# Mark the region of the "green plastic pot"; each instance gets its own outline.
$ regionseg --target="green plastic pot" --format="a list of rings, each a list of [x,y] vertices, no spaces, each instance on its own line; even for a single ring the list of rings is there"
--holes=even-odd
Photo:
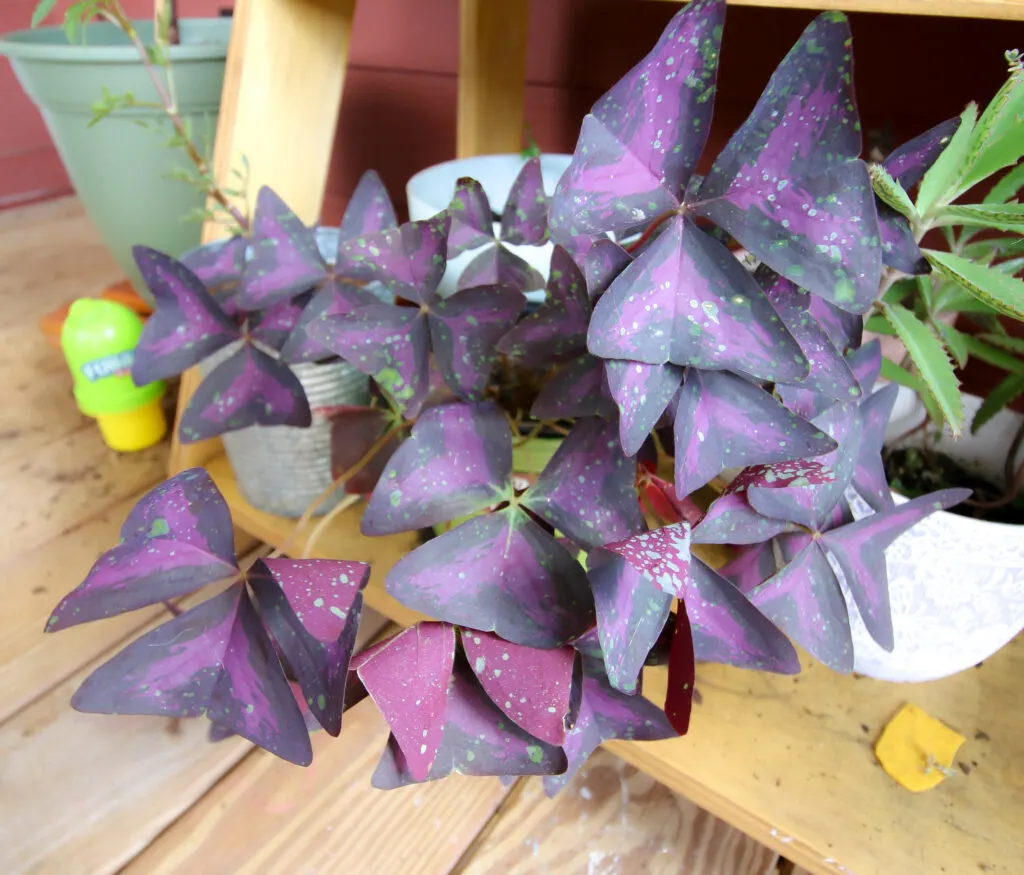
[[[0,37],[0,54],[8,56],[21,86],[39,108],[79,198],[112,254],[140,293],[149,298],[130,253],[133,245],[140,244],[177,256],[200,243],[201,224],[182,220],[204,204],[202,194],[188,183],[168,177],[175,168],[193,169],[183,149],[166,145],[173,129],[161,110],[136,107],[117,111],[91,127],[92,105],[102,97],[104,87],[113,95],[131,93],[138,102],[158,102],[156,91],[134,47],[113,24],[97,23],[84,26],[79,43],[71,44],[61,28],[44,28],[11,33]],[[191,121],[193,138],[200,150],[210,155],[215,137],[231,19],[182,19],[180,45],[172,46],[170,52],[178,101],[183,117]],[[134,22],[143,42],[152,43],[153,27],[151,20]]]

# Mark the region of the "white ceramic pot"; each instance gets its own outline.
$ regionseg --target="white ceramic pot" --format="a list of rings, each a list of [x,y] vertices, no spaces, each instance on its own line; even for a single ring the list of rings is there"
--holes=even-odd
[[[525,161],[519,154],[497,154],[458,159],[429,167],[414,175],[407,183],[406,190],[410,219],[414,221],[427,219],[449,206],[458,178],[468,176],[480,182],[490,202],[492,210],[501,215],[516,177]],[[545,191],[551,195],[558,180],[568,167],[572,156],[563,154],[546,154],[541,156],[541,168]],[[527,262],[546,278],[549,272],[552,244],[540,247],[507,245],[509,250]],[[473,250],[451,259],[437,291],[443,298],[456,291],[458,278],[465,267],[480,250]],[[538,294],[527,294],[528,298],[543,301],[543,290]],[[500,230],[500,223],[494,223],[495,234]]]
[[[895,643],[892,653],[886,652],[872,640],[845,586],[853,634],[856,672],[882,680],[916,682],[933,680],[968,669],[997,652],[1024,628],[1024,526],[987,522],[940,510],[893,542],[886,554]],[[1010,444],[1024,416],[1004,410],[972,437],[969,432],[959,439],[921,433],[901,445],[923,445],[926,441],[965,466],[997,482],[1002,482],[1002,467]],[[896,439],[925,416],[910,391],[901,389],[903,416],[892,418],[886,439]],[[982,400],[966,395],[963,401],[969,422]],[[854,504],[855,517],[868,514],[871,510],[858,499]],[[907,500],[894,495],[897,503]]]

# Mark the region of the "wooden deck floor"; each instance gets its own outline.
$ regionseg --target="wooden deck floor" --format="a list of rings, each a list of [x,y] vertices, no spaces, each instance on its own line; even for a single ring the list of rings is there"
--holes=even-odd
[[[156,608],[46,636],[41,633],[46,617],[60,596],[79,581],[97,555],[115,542],[120,524],[134,499],[164,475],[167,447],[122,457],[106,449],[92,423],[76,411],[62,358],[43,339],[36,326],[40,316],[74,297],[97,293],[119,274],[74,200],[65,200],[0,214],[0,447],[0,546],[0,874],[100,875],[104,873],[216,875],[280,873],[317,875],[491,873],[766,875],[779,871],[775,854],[614,758],[600,753],[556,800],[546,800],[536,779],[503,788],[497,779],[454,779],[386,794],[372,790],[368,780],[386,738],[386,727],[368,700],[350,710],[341,739],[315,736],[316,761],[309,770],[292,767],[236,739],[210,745],[203,722],[87,716],[70,710],[70,695],[89,670],[160,615]]]

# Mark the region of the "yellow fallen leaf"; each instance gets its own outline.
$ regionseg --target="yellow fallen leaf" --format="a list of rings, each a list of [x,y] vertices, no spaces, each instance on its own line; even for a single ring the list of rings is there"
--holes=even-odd
[[[921,792],[935,787],[947,777],[953,766],[955,756],[965,738],[913,704],[905,704],[884,728],[875,745],[875,755],[884,770],[903,787],[914,792]]]

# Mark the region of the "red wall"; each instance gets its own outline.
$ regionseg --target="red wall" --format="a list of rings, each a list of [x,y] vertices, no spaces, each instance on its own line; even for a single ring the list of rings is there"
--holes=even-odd
[[[344,96],[324,219],[336,219],[360,172],[371,165],[381,172],[397,201],[403,201],[404,181],[418,169],[454,155],[459,0],[360,0],[353,34],[351,64]],[[894,144],[959,111],[969,98],[984,100],[994,92],[1004,76],[1003,50],[1024,43],[1024,27],[1010,23],[868,15],[853,15],[859,102],[868,136]],[[547,151],[572,150],[580,120],[593,100],[647,50],[675,9],[671,3],[628,0],[534,0],[528,62],[527,119],[536,140]],[[750,109],[773,68],[814,13],[807,11],[731,7],[724,43],[713,148],[720,145]],[[0,63],[0,207],[68,192],[68,184],[36,111],[20,91],[5,59]],[[1,0],[0,32],[27,27],[35,0]],[[183,15],[214,14],[231,0],[179,0]],[[141,15],[151,10],[151,0],[126,0],[130,10]]]

